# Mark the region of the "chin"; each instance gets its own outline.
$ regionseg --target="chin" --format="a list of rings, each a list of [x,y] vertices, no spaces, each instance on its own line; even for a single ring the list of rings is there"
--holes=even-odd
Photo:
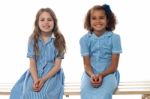
[[[49,33],[50,33],[50,30],[46,30],[42,32]]]

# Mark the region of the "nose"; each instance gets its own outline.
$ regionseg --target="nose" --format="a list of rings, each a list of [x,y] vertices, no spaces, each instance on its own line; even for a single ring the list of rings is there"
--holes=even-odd
[[[96,22],[100,22],[100,19],[96,19]]]
[[[44,23],[47,24],[50,22],[46,20],[45,19]]]

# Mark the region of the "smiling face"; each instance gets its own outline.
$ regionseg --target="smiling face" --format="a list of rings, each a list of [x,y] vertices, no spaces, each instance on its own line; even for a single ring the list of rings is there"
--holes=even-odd
[[[91,27],[96,34],[99,35],[103,33],[105,31],[106,31],[107,22],[107,18],[104,10],[93,10],[92,12],[91,10],[91,15],[90,19]]]
[[[49,13],[45,11],[44,13],[43,11],[39,17],[38,24],[40,29],[42,33],[47,33],[52,32],[52,31],[54,27],[54,21],[52,17]]]

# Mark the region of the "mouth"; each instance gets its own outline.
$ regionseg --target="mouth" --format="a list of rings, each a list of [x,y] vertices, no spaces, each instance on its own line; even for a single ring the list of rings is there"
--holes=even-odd
[[[94,26],[97,27],[99,27],[97,28],[104,26],[102,24],[98,24]]]
[[[95,26],[102,26],[104,24],[102,24],[98,23],[100,24],[95,24]]]
[[[49,29],[51,27],[49,26],[43,26],[44,29]]]

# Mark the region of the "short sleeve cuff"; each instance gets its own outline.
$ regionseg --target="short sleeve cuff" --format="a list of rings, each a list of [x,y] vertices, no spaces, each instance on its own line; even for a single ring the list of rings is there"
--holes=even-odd
[[[64,59],[64,56],[59,56],[56,58],[63,59]]]
[[[29,53],[27,53],[27,58],[34,58],[35,56]]]
[[[57,58],[62,59],[64,59],[64,56],[65,52],[62,52],[59,56],[57,51]]]
[[[89,53],[83,53],[80,55],[85,56],[89,56]]]
[[[112,51],[112,53],[117,54],[122,53],[122,50],[118,50],[120,51]]]

